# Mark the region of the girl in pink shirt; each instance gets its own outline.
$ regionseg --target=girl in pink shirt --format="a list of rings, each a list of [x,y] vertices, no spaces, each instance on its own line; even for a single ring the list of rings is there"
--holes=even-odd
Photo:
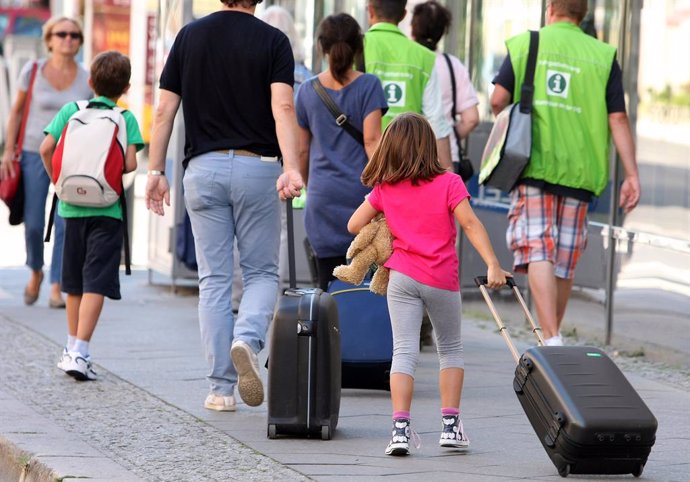
[[[434,133],[428,122],[418,114],[406,113],[398,116],[387,128],[378,147],[362,173],[362,183],[374,188],[348,221],[348,230],[355,235],[380,212],[384,213],[393,237],[393,253],[385,265],[391,271],[387,294],[394,344],[390,382],[393,416],[392,438],[385,451],[387,455],[405,455],[409,454],[410,413],[414,384],[414,374],[418,359],[420,329],[424,311],[428,311],[434,330],[440,365],[440,392],[442,408],[442,430],[439,444],[443,447],[466,448],[470,444],[462,425],[459,408],[464,375],[464,366],[460,322],[461,310],[456,246],[456,219],[487,265],[488,287],[496,288],[505,284],[505,273],[500,267],[485,229],[471,208],[468,193],[460,177],[443,169],[439,164]]]

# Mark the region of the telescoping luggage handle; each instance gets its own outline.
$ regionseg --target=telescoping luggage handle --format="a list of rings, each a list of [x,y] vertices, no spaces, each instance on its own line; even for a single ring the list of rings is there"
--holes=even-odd
[[[287,233],[288,255],[289,286],[290,289],[295,289],[296,287],[295,247],[294,234],[293,208],[292,203],[292,198],[285,199],[286,207]]]
[[[511,338],[506,327],[502,321],[498,313],[486,287],[488,281],[486,276],[479,276],[474,278],[475,283],[478,287],[488,306],[490,311],[499,327],[499,331],[505,340],[509,348],[516,363],[519,363],[520,355]],[[530,312],[515,282],[513,277],[506,277],[506,285],[511,288],[515,296],[530,324],[533,332],[540,346],[544,346],[544,339],[542,335],[541,329],[535,321]]]

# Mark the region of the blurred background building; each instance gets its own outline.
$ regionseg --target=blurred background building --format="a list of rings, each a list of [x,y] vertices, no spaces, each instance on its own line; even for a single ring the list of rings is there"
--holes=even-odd
[[[589,0],[591,10],[582,27],[585,31],[616,47],[623,72],[628,109],[636,139],[643,194],[639,207],[625,217],[615,204],[622,173],[618,162],[612,159],[612,180],[606,192],[591,205],[589,245],[576,277],[580,297],[593,303],[595,315],[587,322],[607,343],[612,336],[625,337],[651,319],[657,327],[658,335],[647,340],[650,344],[659,343],[671,333],[687,334],[662,346],[689,346],[690,304],[690,55],[690,0]],[[86,37],[83,52],[84,64],[102,50],[117,49],[130,56],[133,67],[132,87],[124,102],[139,120],[148,141],[158,75],[177,31],[188,21],[220,9],[220,0],[0,0],[0,38],[4,47],[0,65],[6,73],[0,76],[0,117],[4,129],[17,73],[25,61],[41,54],[40,25],[51,13],[79,17],[84,21]],[[547,0],[442,0],[453,13],[453,26],[442,48],[458,56],[468,67],[480,100],[481,126],[471,134],[467,148],[471,160],[477,165],[492,122],[489,101],[493,78],[506,53],[504,40],[527,29],[538,29],[543,23]],[[180,162],[183,142],[183,130],[178,126],[170,147],[167,170],[174,178],[173,208],[165,219],[147,219],[147,248],[142,261],[150,270],[176,278],[193,278],[193,274],[176,259],[174,244],[182,214]],[[362,0],[264,0],[258,11],[277,3],[292,12],[306,51],[306,66],[316,73],[323,69],[323,60],[315,53],[314,36],[317,24],[325,16],[335,12],[348,12],[367,29],[366,2]],[[476,178],[469,182],[475,208],[488,228],[504,265],[510,266],[510,255],[504,245],[508,199],[498,191],[477,186]],[[466,242],[463,251],[462,284],[470,288],[472,276],[483,270],[479,259]],[[409,0],[410,11],[419,0]],[[146,211],[134,215],[148,216]]]

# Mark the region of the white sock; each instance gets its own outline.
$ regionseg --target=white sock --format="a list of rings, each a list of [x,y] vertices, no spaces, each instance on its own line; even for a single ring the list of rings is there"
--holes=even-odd
[[[84,357],[88,357],[89,355],[89,342],[84,340],[76,339],[74,343],[73,351],[75,351],[79,353]]]
[[[69,335],[68,334],[66,347],[68,351],[75,351],[74,345],[76,341],[76,336]]]
[[[563,341],[561,336],[557,335],[552,337],[545,340],[544,342],[545,346],[563,346]]]

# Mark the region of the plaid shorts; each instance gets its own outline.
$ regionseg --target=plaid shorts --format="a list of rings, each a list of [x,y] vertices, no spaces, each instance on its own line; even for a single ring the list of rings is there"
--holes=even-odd
[[[548,193],[537,187],[520,185],[511,192],[511,205],[508,216],[509,224],[506,236],[507,243],[514,256],[514,271],[523,273],[527,271],[527,265],[532,262],[548,261],[554,264],[556,278],[572,279],[576,265],[587,243],[587,219],[588,203],[572,198]]]

